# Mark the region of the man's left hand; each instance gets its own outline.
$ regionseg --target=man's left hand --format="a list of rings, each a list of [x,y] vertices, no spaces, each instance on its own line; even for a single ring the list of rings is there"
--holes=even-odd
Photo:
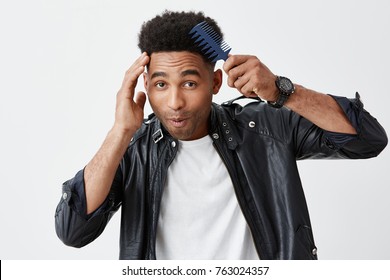
[[[230,55],[224,64],[223,69],[228,76],[228,86],[235,88],[242,94],[248,97],[255,97],[257,96],[264,100],[271,101],[275,101],[278,96],[278,91],[275,84],[276,77],[256,56],[246,55]]]

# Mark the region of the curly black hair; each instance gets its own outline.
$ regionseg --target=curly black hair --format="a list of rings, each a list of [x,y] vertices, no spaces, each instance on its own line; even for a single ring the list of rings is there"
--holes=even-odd
[[[223,38],[221,30],[215,21],[209,17],[207,17],[201,12],[175,12],[166,10],[161,14],[148,21],[143,23],[139,36],[139,41],[138,46],[142,52],[147,52],[149,56],[154,52],[185,51],[187,51],[200,54],[203,58],[205,62],[215,65],[208,58],[194,42],[188,34],[195,25],[205,20],[214,30],[218,34]]]

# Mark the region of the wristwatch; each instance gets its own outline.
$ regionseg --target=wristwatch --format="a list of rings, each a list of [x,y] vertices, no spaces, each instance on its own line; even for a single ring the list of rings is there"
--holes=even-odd
[[[274,102],[269,102],[270,105],[275,108],[281,108],[288,99],[290,95],[294,93],[295,89],[294,85],[291,81],[291,80],[285,77],[279,76],[278,75],[275,84],[279,91],[279,95],[276,101]]]

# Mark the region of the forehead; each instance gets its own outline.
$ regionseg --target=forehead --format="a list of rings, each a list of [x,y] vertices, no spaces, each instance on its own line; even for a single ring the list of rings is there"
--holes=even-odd
[[[152,53],[150,60],[148,72],[152,73],[157,71],[158,72],[174,72],[179,73],[186,70],[190,69],[194,69],[200,72],[209,70],[209,66],[205,63],[201,55],[195,53],[184,51],[178,52],[162,52]]]

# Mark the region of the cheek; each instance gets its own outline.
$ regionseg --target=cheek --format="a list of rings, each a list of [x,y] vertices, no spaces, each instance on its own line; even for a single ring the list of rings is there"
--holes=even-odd
[[[147,93],[148,99],[151,104],[152,105],[156,105],[163,102],[162,100],[163,98],[163,94],[160,94],[155,92],[151,90],[148,90]]]
[[[214,92],[210,91],[206,94],[204,94],[200,96],[199,97],[197,101],[197,104],[199,104],[199,106],[203,107],[208,106],[208,108],[211,104],[213,97],[213,93]]]
[[[149,103],[153,111],[153,112],[157,114],[159,110],[162,106],[159,103],[154,97],[148,96]]]
[[[170,113],[167,104],[166,96],[163,95],[165,94],[149,94],[148,97],[150,106],[153,112],[157,117],[159,119],[162,121],[163,121],[164,116]]]

